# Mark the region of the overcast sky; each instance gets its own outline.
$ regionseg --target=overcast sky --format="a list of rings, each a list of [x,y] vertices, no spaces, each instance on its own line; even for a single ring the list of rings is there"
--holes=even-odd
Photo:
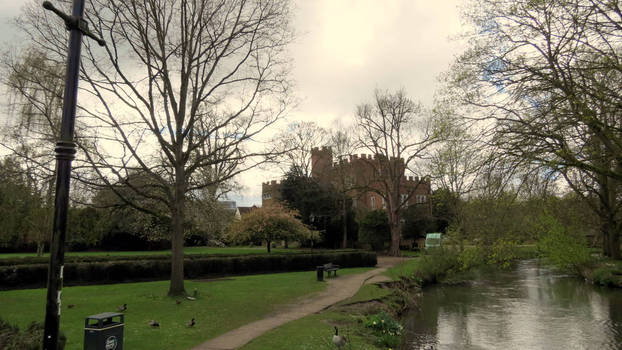
[[[370,101],[375,88],[394,90],[404,88],[412,99],[431,105],[439,74],[447,69],[455,56],[460,53],[460,42],[450,39],[462,31],[457,9],[462,0],[295,0],[296,13],[294,24],[298,38],[291,47],[291,55],[294,61],[293,75],[301,103],[289,118],[316,122],[325,127],[331,127],[337,122],[347,126],[351,123],[356,105]],[[261,204],[261,182],[277,178],[275,173],[254,172],[238,180],[246,187],[238,194],[231,197],[241,205]],[[0,43],[16,40],[14,29],[6,22],[18,14],[22,1],[14,0],[0,0]]]

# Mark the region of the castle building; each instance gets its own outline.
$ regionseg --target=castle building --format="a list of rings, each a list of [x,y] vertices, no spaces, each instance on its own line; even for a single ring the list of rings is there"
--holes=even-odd
[[[339,189],[343,188],[347,190],[349,195],[353,200],[353,205],[357,211],[362,211],[380,209],[386,209],[386,203],[382,197],[372,189],[382,190],[389,178],[388,174],[392,171],[400,174],[400,183],[398,184],[402,201],[407,201],[408,206],[417,204],[426,205],[431,210],[430,202],[431,188],[429,178],[405,177],[405,170],[404,161],[395,159],[388,160],[379,155],[372,156],[364,154],[358,155],[352,155],[347,159],[341,159],[335,162],[333,158],[332,150],[329,146],[320,148],[313,148],[311,152],[311,176],[320,182],[331,183]],[[273,180],[262,184],[262,206],[268,205],[280,200],[281,183]]]

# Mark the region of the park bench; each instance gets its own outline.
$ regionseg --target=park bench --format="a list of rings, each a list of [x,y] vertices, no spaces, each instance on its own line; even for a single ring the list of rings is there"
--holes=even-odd
[[[316,267],[317,275],[317,280],[319,281],[323,281],[323,277],[324,271],[327,271],[327,277],[330,277],[330,273],[332,272],[334,277],[336,277],[336,273],[340,266],[335,264],[329,263],[328,264],[320,265]]]
[[[327,277],[330,277],[331,272],[332,272],[334,277],[336,277],[336,273],[339,268],[339,265],[331,264],[333,263],[323,264],[323,268],[327,273]]]

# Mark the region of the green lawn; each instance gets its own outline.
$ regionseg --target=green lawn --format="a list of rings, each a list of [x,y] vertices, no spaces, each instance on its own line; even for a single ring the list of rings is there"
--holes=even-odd
[[[325,283],[317,282],[315,271],[244,276],[204,282],[186,280],[186,290],[191,293],[196,287],[200,297],[195,301],[184,300],[178,305],[175,299],[166,296],[168,281],[91,286],[69,287],[63,289],[63,304],[61,320],[61,327],[68,339],[66,350],[81,350],[84,332],[84,320],[86,316],[116,310],[117,306],[128,303],[128,310],[125,314],[125,335],[124,348],[138,350],[163,350],[188,349],[208,339],[264,317],[272,312],[280,305],[290,303],[297,299],[325,288]],[[0,317],[22,328],[32,321],[44,319],[45,289],[31,289],[0,292]],[[365,272],[370,268],[340,269],[340,275]],[[152,329],[147,325],[152,318],[160,322],[160,329]],[[198,322],[194,328],[187,328],[186,324],[194,316]],[[76,305],[70,309],[66,306],[70,304]]]
[[[247,254],[267,254],[267,250],[266,247],[230,247],[222,248],[201,246],[203,247],[188,247],[184,248],[185,254],[226,254],[230,255]],[[113,251],[79,252],[68,252],[64,255],[71,256],[125,256],[146,255],[171,254],[171,250],[147,251]],[[21,257],[36,257],[36,253],[7,253],[3,254],[0,254],[0,258]],[[270,250],[274,253],[296,253],[310,250],[296,249],[273,248]],[[47,253],[43,256],[50,256]]]
[[[417,268],[420,261],[419,257],[418,258],[411,259],[404,261],[404,262],[390,268],[382,274],[389,277],[394,280],[399,280],[401,276],[411,276]]]
[[[283,349],[292,350],[333,350],[337,348],[332,342],[332,337],[334,333],[333,325],[339,326],[339,332],[347,337],[348,342],[344,348],[346,350],[354,349],[359,350],[374,350],[378,348],[368,345],[369,341],[367,336],[361,330],[362,324],[358,322],[360,317],[348,315],[340,312],[330,311],[304,317],[272,330],[243,346],[238,350],[279,350]]]

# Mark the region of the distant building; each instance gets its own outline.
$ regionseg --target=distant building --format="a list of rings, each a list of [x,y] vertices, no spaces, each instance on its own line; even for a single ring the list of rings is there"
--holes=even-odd
[[[401,167],[402,178],[399,184],[402,200],[407,201],[408,206],[417,204],[426,205],[431,210],[430,201],[431,187],[429,178],[409,177],[404,176],[405,168],[403,159],[384,162],[380,155],[373,156],[364,154],[351,156],[347,159],[338,162],[334,161],[331,147],[312,148],[311,176],[321,182],[333,183],[339,188],[341,183],[345,183],[347,187],[353,189],[348,192],[353,201],[353,206],[359,211],[382,209],[386,209],[386,203],[380,195],[370,190],[370,188],[380,188],[382,179],[385,172],[382,168],[382,164],[389,164],[399,170]],[[262,206],[269,205],[281,199],[281,183],[273,180],[262,184]]]
[[[241,214],[236,204],[236,201],[229,201],[219,200],[218,203],[222,208],[233,213],[235,219],[239,219],[241,218]]]
[[[250,207],[243,207],[241,206],[237,208],[241,216],[243,216],[249,213],[258,208],[256,205],[254,205]]]

